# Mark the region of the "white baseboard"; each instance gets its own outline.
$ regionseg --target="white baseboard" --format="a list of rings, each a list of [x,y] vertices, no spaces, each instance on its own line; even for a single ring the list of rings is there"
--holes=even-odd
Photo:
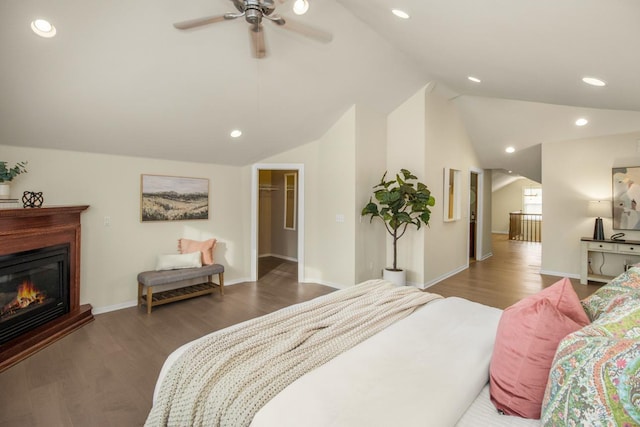
[[[95,315],[102,314],[110,312],[128,308],[137,306],[137,300],[130,300],[128,301],[112,305],[100,307],[94,307],[91,312]],[[243,279],[238,279],[230,281],[225,281],[224,285],[226,289],[226,287],[241,283],[249,282],[250,280],[247,278]]]
[[[335,289],[344,289],[348,287],[348,286],[342,284],[338,284],[325,281],[318,279],[309,278],[305,278],[305,282],[302,284],[307,283],[309,283],[318,284],[334,288]]]
[[[297,258],[284,256],[283,255],[275,254],[262,254],[257,257],[259,258],[272,257],[289,261],[296,262],[298,261]]]
[[[122,303],[101,307],[94,307],[91,312],[95,315],[102,314],[123,309],[137,306],[137,300],[131,300]]]
[[[423,284],[417,285],[421,289],[426,289],[448,278],[465,270],[469,268],[468,264],[459,267],[440,276],[430,281]]]
[[[476,258],[476,261],[483,261],[493,256],[493,254],[492,252],[488,252],[490,253],[484,255],[480,258]]]
[[[544,270],[540,270],[540,274],[541,274],[560,277],[565,277],[577,279],[581,279],[579,274],[560,272]]]

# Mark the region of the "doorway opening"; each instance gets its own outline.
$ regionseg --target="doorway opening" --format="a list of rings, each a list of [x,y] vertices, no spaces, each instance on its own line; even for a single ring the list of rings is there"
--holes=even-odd
[[[251,281],[263,280],[267,275],[284,278],[288,276],[299,282],[303,282],[304,260],[304,170],[301,164],[258,164],[253,166],[252,183],[252,217],[251,222],[252,234]]]
[[[482,196],[482,170],[476,169],[471,169],[469,183],[469,224],[468,253],[469,263],[482,259],[482,213],[483,209]]]

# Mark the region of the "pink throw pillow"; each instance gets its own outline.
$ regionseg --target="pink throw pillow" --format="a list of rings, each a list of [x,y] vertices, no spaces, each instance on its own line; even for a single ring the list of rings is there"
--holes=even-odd
[[[533,301],[545,298],[549,299],[560,312],[582,326],[585,326],[591,323],[589,318],[582,305],[569,279],[563,278],[552,285],[544,289],[535,295],[526,298],[522,301]]]
[[[204,241],[197,241],[183,238],[178,240],[178,249],[181,254],[184,254],[196,252],[201,252],[202,256],[202,265],[210,265],[214,264],[213,251],[216,245],[217,241],[216,239],[211,239]]]
[[[498,410],[507,414],[536,419],[540,418],[541,408],[549,373],[558,345],[564,337],[588,324],[589,320],[581,305],[578,297],[568,279],[564,279],[539,293],[518,302],[504,311],[499,323],[490,368],[490,389],[491,399]]]

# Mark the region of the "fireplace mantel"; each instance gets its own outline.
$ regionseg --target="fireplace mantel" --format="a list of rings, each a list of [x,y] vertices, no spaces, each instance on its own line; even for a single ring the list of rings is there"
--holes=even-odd
[[[0,372],[89,322],[93,320],[90,304],[80,305],[80,267],[81,235],[80,214],[90,206],[81,205],[79,206],[55,206],[27,209],[0,209],[0,256],[61,244],[69,244],[69,253],[70,269],[69,282],[70,312],[36,329],[26,333],[0,346]]]

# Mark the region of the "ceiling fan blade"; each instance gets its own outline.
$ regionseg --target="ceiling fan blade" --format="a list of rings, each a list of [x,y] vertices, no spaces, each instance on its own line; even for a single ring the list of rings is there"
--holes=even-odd
[[[229,19],[224,15],[217,15],[213,16],[195,19],[174,23],[173,26],[178,29],[183,30],[194,28],[215,23]]]
[[[323,30],[318,29],[299,22],[291,19],[292,18],[287,18],[285,22],[281,24],[277,21],[276,23],[286,29],[300,34],[304,36],[315,40],[322,43],[328,43],[332,41],[333,35]]]
[[[284,18],[283,18],[279,15],[272,15],[264,14],[263,17],[275,23],[280,26],[284,25],[286,22]]]
[[[266,57],[266,49],[263,28],[261,24],[249,26],[249,30],[251,39],[251,48],[253,57],[260,59]]]

